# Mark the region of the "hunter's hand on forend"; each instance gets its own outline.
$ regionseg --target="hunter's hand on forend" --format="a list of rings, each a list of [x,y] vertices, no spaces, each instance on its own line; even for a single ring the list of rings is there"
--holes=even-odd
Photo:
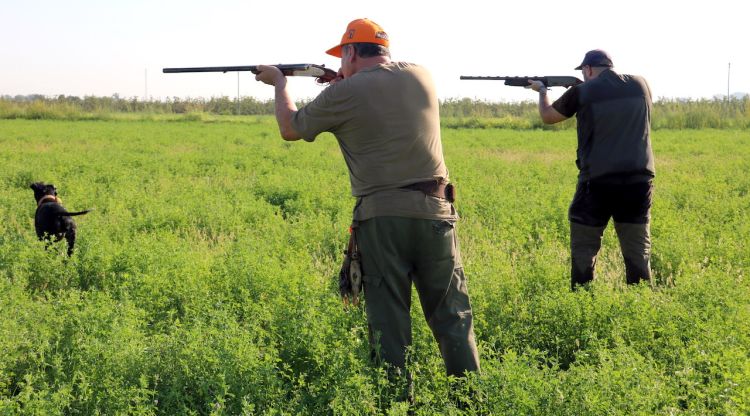
[[[256,80],[264,83],[268,85],[272,85],[274,86],[286,79],[285,77],[279,68],[268,65],[258,65],[257,68],[258,72],[255,77]]]
[[[529,80],[529,85],[524,87],[525,88],[531,89],[537,92],[541,89],[545,87],[544,83],[542,81],[534,80]]]

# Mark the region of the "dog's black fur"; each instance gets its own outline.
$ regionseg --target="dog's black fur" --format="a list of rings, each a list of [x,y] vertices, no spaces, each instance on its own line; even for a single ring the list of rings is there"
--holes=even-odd
[[[75,212],[67,212],[61,204],[59,200],[56,187],[51,184],[45,184],[42,182],[31,183],[30,187],[34,190],[34,196],[37,202],[37,207],[35,215],[35,227],[37,235],[40,240],[46,240],[51,243],[54,236],[56,242],[60,241],[63,237],[67,240],[68,246],[67,254],[71,257],[75,245],[76,233],[76,225],[71,217],[88,213],[90,210]]]

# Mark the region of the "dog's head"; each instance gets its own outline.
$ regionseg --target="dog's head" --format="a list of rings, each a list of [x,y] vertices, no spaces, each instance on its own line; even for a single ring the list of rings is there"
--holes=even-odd
[[[57,195],[57,190],[55,186],[51,184],[45,184],[42,182],[31,183],[30,187],[34,192],[34,196],[37,203],[46,196],[51,196],[58,200]]]

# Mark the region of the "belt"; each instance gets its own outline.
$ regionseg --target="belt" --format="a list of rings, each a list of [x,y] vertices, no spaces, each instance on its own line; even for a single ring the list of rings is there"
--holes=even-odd
[[[403,189],[407,189],[420,191],[427,195],[445,199],[452,203],[455,201],[455,188],[453,184],[435,180],[427,181],[415,183],[401,187]]]

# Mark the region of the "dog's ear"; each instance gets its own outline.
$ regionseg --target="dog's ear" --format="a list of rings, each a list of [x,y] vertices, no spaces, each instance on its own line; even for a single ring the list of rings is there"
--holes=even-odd
[[[30,183],[30,188],[35,191],[40,190],[43,185],[41,182]]]

